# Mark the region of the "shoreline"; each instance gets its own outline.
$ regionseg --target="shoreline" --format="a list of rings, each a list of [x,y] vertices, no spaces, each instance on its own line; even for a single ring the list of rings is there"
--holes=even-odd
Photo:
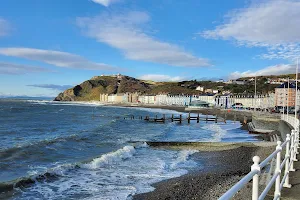
[[[203,115],[212,115],[216,116],[217,115],[223,118],[225,118],[225,114],[226,115],[226,119],[233,121],[233,120],[240,121],[242,124],[246,118],[243,117],[247,117],[247,122],[250,122],[252,119],[252,112],[247,110],[219,109],[221,108],[202,108],[198,110],[185,110],[186,106],[172,105],[165,105],[147,104],[125,103],[112,103],[97,101],[53,101],[53,100],[49,102],[54,102],[64,103],[69,104],[67,103],[80,104],[90,105],[101,106],[121,107],[130,108],[147,108],[162,109],[171,110],[184,113],[199,113]],[[37,101],[35,100],[28,100],[31,101]]]
[[[108,106],[122,107],[131,108],[148,108],[172,110],[184,113],[199,113],[205,115],[217,115],[224,118],[226,114],[226,119],[231,120],[236,120],[242,122],[244,121],[244,117],[247,117],[247,121],[251,121],[252,119],[252,113],[248,111],[242,110],[227,110],[216,108],[202,108],[198,110],[185,110],[186,107],[184,106],[172,105],[174,106],[147,104],[107,104],[99,102],[99,105]]]
[[[262,147],[262,146],[251,147],[242,145],[239,147],[233,149],[216,151],[209,152],[205,151],[200,151],[193,154],[190,159],[202,164],[201,168],[193,170],[182,176],[162,181],[151,185],[156,189],[151,192],[133,195],[133,200],[153,200],[160,199],[158,200],[169,199],[191,199],[208,200],[217,199],[248,173],[252,164],[252,157],[255,155],[259,155],[263,159],[267,157],[272,151],[273,153],[276,144],[272,144],[275,146]],[[244,187],[233,199],[251,199],[251,188],[248,183],[248,186]]]
[[[189,171],[185,175],[175,178],[168,179],[151,185],[156,189],[151,192],[133,195],[131,199],[135,200],[176,199],[198,199],[205,200],[216,199],[219,197],[229,189],[249,172],[252,164],[252,157],[255,155],[259,155],[262,160],[275,150],[273,145],[267,147],[259,146],[250,146],[243,144],[238,144],[234,143],[233,146],[229,148],[204,151],[202,146],[199,151],[190,156],[194,161],[201,164],[201,168],[196,169]],[[252,113],[248,111],[235,110],[207,109],[185,111],[186,107],[180,106],[149,105],[123,104],[110,104],[99,102],[77,102],[75,103],[92,104],[104,106],[135,108],[148,108],[172,110],[184,113],[200,113],[204,115],[217,115],[221,117],[225,117],[229,120],[235,120],[240,121],[242,125],[246,115],[247,119],[247,122],[252,120]],[[251,187],[248,186],[241,190],[246,192],[239,192],[234,199],[247,199],[251,198]],[[247,125],[243,125],[241,129],[247,129]],[[170,147],[152,147],[150,148],[168,148]],[[182,148],[189,148],[188,145]]]

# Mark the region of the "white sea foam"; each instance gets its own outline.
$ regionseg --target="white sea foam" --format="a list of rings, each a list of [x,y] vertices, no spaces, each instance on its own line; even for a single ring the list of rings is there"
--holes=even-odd
[[[135,148],[132,146],[126,146],[121,149],[117,150],[117,151],[102,155],[100,158],[96,158],[88,164],[84,164],[81,166],[87,168],[92,169],[96,169],[100,167],[104,167],[106,165],[112,165],[115,163],[129,158],[132,157],[135,152]]]
[[[136,147],[138,148],[148,148],[150,146],[145,142],[140,145]]]
[[[147,148],[146,143],[137,148],[136,149],[132,146],[126,146],[116,151],[109,153],[103,155],[86,164],[82,164],[79,168],[71,168],[75,165],[69,166],[65,166],[56,168],[55,172],[61,175],[58,180],[51,182],[38,182],[27,190],[23,191],[19,199],[29,199],[34,197],[38,197],[42,199],[101,199],[122,200],[130,199],[134,194],[148,192],[155,189],[150,184],[167,179],[180,176],[186,173],[188,168],[198,165],[188,157],[196,151],[171,151]]]
[[[177,159],[173,162],[171,162],[173,163],[169,166],[173,169],[180,167],[187,167],[185,168],[193,167],[196,163],[194,161],[190,160],[188,160],[191,155],[199,151],[195,150],[183,150],[179,152],[178,155]]]
[[[95,101],[86,102],[82,101],[78,101],[62,102],[56,101],[40,100],[26,100],[26,101],[31,103],[34,104],[38,104],[43,105],[47,104],[52,105],[57,105],[74,106],[101,106],[105,105],[105,104]]]
[[[220,125],[214,123],[212,124],[208,124],[202,127],[202,129],[204,129],[212,131],[212,137],[208,139],[211,142],[220,142],[225,135],[227,134],[227,130],[223,129]]]

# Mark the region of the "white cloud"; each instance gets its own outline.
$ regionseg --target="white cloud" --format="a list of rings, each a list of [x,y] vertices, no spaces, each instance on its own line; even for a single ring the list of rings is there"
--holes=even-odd
[[[18,75],[23,74],[33,73],[42,72],[49,72],[51,71],[45,68],[33,66],[24,65],[20,64],[10,63],[0,62],[0,74]]]
[[[237,71],[232,73],[229,75],[229,79],[235,79],[243,77],[252,77],[256,76],[273,75],[278,75],[295,73],[296,71],[296,65],[286,64],[278,64],[280,65],[270,66],[257,71],[252,71],[250,70],[242,72]]]
[[[100,4],[106,7],[107,7],[113,3],[119,2],[121,0],[91,0],[95,3]]]
[[[165,81],[169,81],[176,82],[186,80],[186,77],[175,76],[173,77],[168,75],[154,74],[145,74],[147,75],[143,75],[138,78],[138,79],[145,80],[150,80],[158,82]]]
[[[30,84],[32,85],[28,85],[26,86],[41,88],[49,89],[59,91],[63,91],[65,90],[74,87],[71,85],[65,85],[49,84]]]
[[[95,63],[88,60],[78,55],[72,54],[65,52],[46,50],[27,48],[0,48],[0,55],[11,56],[33,60],[42,62],[60,67],[80,69],[97,70],[103,70],[116,71],[119,69],[117,68],[106,64],[100,63]]]
[[[91,18],[77,18],[77,23],[89,37],[95,38],[99,42],[105,43],[123,52],[126,58],[133,60],[137,60],[150,62],[170,65],[173,66],[196,67],[206,67],[211,65],[207,59],[197,57],[185,51],[176,45],[160,41],[149,35],[143,30],[149,21],[150,19],[149,14],[142,12],[128,12],[130,13],[117,15],[107,14]]]
[[[11,29],[10,23],[6,20],[0,17],[0,37],[3,36],[4,36],[8,35]]]
[[[278,58],[293,59],[299,55],[300,51],[300,6],[300,2],[295,0],[268,0],[266,1],[257,1],[261,3],[255,3],[246,8],[235,10],[228,15],[228,22],[218,26],[213,30],[208,30],[201,33],[203,37],[212,39],[235,40],[238,44],[253,47],[263,47],[267,48],[267,53],[261,56],[262,58],[273,59]]]

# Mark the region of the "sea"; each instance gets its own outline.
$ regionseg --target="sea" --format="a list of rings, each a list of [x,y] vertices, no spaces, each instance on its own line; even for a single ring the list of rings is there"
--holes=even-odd
[[[188,114],[170,110],[134,107],[128,108],[89,103],[59,102],[44,100],[18,100],[0,99],[0,199],[51,199],[55,200],[74,199],[129,200],[136,194],[149,192],[154,190],[153,184],[165,180],[181,176],[196,168],[200,168],[206,160],[195,162],[191,155],[198,151],[192,150],[174,150],[150,147],[146,142],[247,142],[261,140],[254,135],[250,135],[246,130],[242,130],[240,122],[227,121],[227,123],[202,122],[198,123],[192,120],[191,124],[174,122],[158,123],[153,123],[137,119],[132,120],[127,116],[160,116],[164,114],[168,117],[182,114],[184,118]]]

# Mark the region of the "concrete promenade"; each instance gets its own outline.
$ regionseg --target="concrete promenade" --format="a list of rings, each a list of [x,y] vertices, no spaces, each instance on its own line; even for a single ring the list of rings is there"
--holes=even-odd
[[[297,158],[299,161],[294,163],[294,166],[296,170],[295,172],[290,172],[290,182],[292,186],[291,188],[284,188],[282,191],[281,195],[281,199],[286,200],[299,200],[300,198],[300,159],[300,154],[298,154]]]
[[[290,172],[290,184],[293,186],[290,188],[283,188],[281,192],[281,196],[280,199],[283,200],[299,200],[300,198],[300,162],[299,157],[300,159],[300,155],[299,153],[297,157],[299,161],[298,162],[294,162],[294,167],[296,171],[294,172]],[[273,200],[274,194],[274,189],[272,189],[268,194],[265,199],[266,200]]]

